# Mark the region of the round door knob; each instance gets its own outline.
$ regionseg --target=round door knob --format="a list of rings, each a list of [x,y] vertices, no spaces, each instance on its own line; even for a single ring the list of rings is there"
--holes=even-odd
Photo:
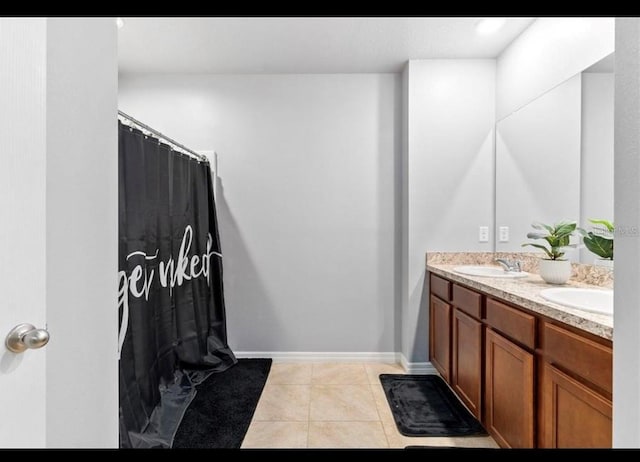
[[[5,340],[5,345],[8,350],[15,353],[21,353],[29,349],[36,349],[41,348],[48,343],[50,337],[48,331],[44,329],[36,329],[36,327],[28,323],[24,323],[16,326],[10,331]]]

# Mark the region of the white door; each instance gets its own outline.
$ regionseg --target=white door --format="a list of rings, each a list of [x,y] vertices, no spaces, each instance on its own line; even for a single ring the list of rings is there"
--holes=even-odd
[[[117,92],[117,36],[113,18],[0,18],[0,417],[0,448],[69,447],[118,447],[117,302],[117,143],[116,120]],[[13,354],[5,348],[5,336],[15,325],[26,322],[50,331],[50,342],[43,348]]]

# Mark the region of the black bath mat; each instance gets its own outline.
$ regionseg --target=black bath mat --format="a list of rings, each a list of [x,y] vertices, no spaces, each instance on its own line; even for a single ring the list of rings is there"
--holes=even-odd
[[[409,375],[381,374],[380,379],[394,417],[395,422],[400,433],[406,436],[435,437],[447,437],[477,435],[486,435],[486,432],[478,420],[467,410],[439,376],[433,375]]]
[[[272,359],[240,359],[237,364],[221,373],[213,374],[197,387],[197,394],[187,410],[174,438],[173,448],[240,448],[251,421],[267,378],[272,363]]]

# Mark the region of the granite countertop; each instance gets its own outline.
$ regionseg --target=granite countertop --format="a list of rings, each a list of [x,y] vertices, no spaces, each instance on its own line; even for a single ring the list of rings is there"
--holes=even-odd
[[[547,301],[538,295],[541,290],[552,287],[565,287],[603,288],[603,285],[596,285],[584,282],[574,277],[562,286],[557,286],[545,283],[538,274],[532,273],[525,278],[513,279],[506,279],[470,276],[454,272],[453,268],[461,264],[449,262],[445,263],[433,262],[427,259],[427,269],[433,273],[496,297],[507,301],[513,304],[562,322],[603,338],[612,340],[613,332],[613,316],[595,313],[567,307]]]

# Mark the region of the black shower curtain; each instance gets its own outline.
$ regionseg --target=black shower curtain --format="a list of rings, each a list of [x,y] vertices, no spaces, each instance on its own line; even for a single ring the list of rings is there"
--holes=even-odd
[[[195,386],[212,373],[225,370],[237,361],[227,344],[222,277],[222,260],[209,165],[174,150],[157,139],[119,123],[119,291],[120,447],[170,447],[183,414],[195,394]]]

